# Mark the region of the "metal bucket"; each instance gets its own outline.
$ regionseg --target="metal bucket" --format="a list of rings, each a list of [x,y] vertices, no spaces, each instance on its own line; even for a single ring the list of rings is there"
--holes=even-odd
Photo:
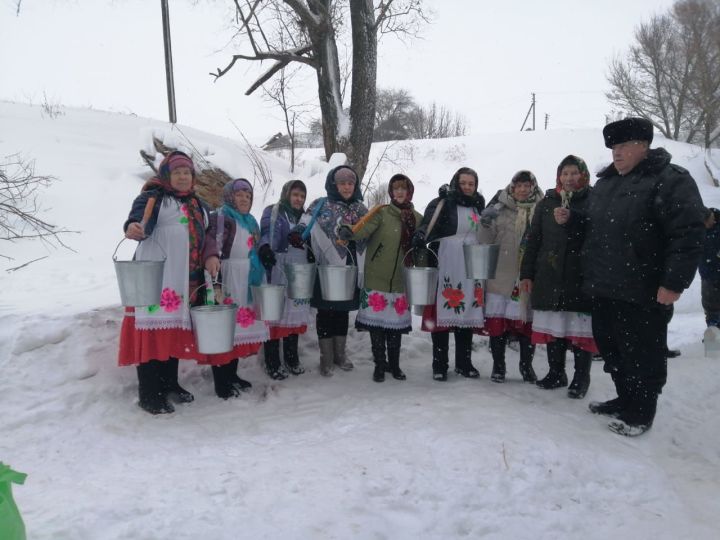
[[[125,239],[123,238],[117,246],[113,255],[113,259],[122,305],[127,306],[139,307],[160,304],[165,259],[157,261],[142,261],[136,260],[118,261],[116,256],[119,246]]]
[[[316,272],[316,265],[313,263],[285,263],[284,268],[287,280],[287,296],[291,299],[308,299],[312,298]]]
[[[466,275],[468,279],[484,280],[485,279],[494,279],[498,261],[500,244],[470,244],[463,247]]]
[[[345,247],[353,262],[353,265],[317,265],[318,273],[320,280],[320,286],[322,299],[328,301],[347,301],[353,299],[357,285],[357,267],[349,249]]]
[[[193,307],[190,310],[193,328],[198,350],[201,354],[216,354],[230,352],[233,348],[238,304],[225,304],[223,305],[208,305]]]
[[[438,269],[433,267],[404,267],[404,275],[405,287],[408,303],[415,306],[422,306],[436,303],[436,298],[438,279]],[[408,254],[414,250],[410,249],[403,258],[403,262]],[[433,251],[428,249],[434,256],[437,261],[437,256]]]
[[[285,302],[285,293],[286,287],[281,285],[265,284],[251,287],[255,311],[259,319],[265,321],[277,321],[281,319],[283,315]]]

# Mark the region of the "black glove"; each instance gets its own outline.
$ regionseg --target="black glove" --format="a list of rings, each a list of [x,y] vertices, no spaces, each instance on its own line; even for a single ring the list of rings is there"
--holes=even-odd
[[[443,184],[438,190],[438,195],[441,199],[445,199],[448,197],[450,190],[450,186],[447,184]]]
[[[336,230],[336,234],[339,239],[344,241],[348,241],[352,240],[353,236],[353,232],[351,226],[346,224],[341,224]]]
[[[416,231],[412,237],[411,244],[412,248],[417,250],[421,249],[425,249],[426,247],[425,235],[423,231]]]
[[[489,227],[494,219],[498,219],[499,211],[494,204],[485,208],[481,213],[480,222],[485,227]]]
[[[296,248],[301,249],[304,247],[304,243],[301,232],[297,231],[289,232],[288,239],[290,245]]]
[[[263,244],[259,249],[258,253],[261,263],[268,273],[273,267],[276,263],[276,258],[274,253],[268,244]]]

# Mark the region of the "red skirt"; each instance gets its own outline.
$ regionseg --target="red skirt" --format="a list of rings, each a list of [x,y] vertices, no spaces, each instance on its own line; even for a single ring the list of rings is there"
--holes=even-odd
[[[507,332],[519,335],[530,337],[532,333],[532,321],[526,322],[518,320],[496,317],[489,318],[486,318],[484,328],[475,333],[492,337],[500,336]]]
[[[119,366],[125,366],[141,364],[154,360],[164,361],[173,358],[193,360],[202,365],[224,365],[237,358],[244,358],[257,354],[262,344],[256,343],[236,345],[232,350],[226,353],[209,355],[200,353],[197,348],[193,331],[179,328],[167,329],[139,330],[135,328],[134,308],[126,308],[126,314],[123,320],[121,329],[118,362]]]
[[[593,338],[589,337],[578,337],[568,336],[562,339],[565,339],[573,346],[585,351],[587,351],[593,354],[598,354],[599,351]],[[532,333],[531,340],[532,344],[546,344],[553,341],[557,338],[549,334],[533,331]]]
[[[307,325],[301,325],[303,326],[291,327],[272,326],[269,328],[270,334],[270,339],[273,340],[281,339],[295,334],[304,334],[307,330]]]

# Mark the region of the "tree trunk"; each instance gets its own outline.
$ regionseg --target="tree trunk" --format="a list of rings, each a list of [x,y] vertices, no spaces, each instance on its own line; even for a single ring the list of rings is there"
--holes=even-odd
[[[352,121],[349,142],[346,152],[349,160],[358,174],[359,179],[363,178],[367,166],[373,135],[377,94],[376,87],[377,63],[377,32],[375,24],[373,0],[350,0],[350,8],[352,31],[353,53],[353,60],[350,117]]]

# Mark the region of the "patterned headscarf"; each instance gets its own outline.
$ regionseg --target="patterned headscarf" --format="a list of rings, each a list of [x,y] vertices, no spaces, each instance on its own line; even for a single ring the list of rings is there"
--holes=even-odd
[[[590,174],[587,165],[583,159],[574,155],[567,155],[558,165],[556,177],[556,189],[559,194],[562,190],[562,185],[560,181],[560,177],[562,170],[565,166],[576,166],[581,174],[581,178],[578,184],[578,191],[586,187],[590,184]]]
[[[285,183],[281,191],[280,200],[279,202],[282,209],[290,216],[294,216],[296,222],[298,222],[304,212],[304,207],[298,210],[298,209],[293,208],[290,202],[290,195],[292,191],[298,189],[306,193],[307,193],[306,185],[300,180],[292,180]]]
[[[392,205],[400,209],[401,227],[400,243],[403,253],[407,253],[411,248],[411,240],[414,234],[416,226],[416,220],[413,210],[415,206],[411,203],[414,192],[414,186],[411,180],[406,175],[400,174],[396,174],[390,178],[388,185],[388,189]],[[393,199],[393,187],[399,183],[403,183],[407,190],[407,197],[405,202],[399,203]],[[407,259],[406,264],[412,266],[412,260]]]

